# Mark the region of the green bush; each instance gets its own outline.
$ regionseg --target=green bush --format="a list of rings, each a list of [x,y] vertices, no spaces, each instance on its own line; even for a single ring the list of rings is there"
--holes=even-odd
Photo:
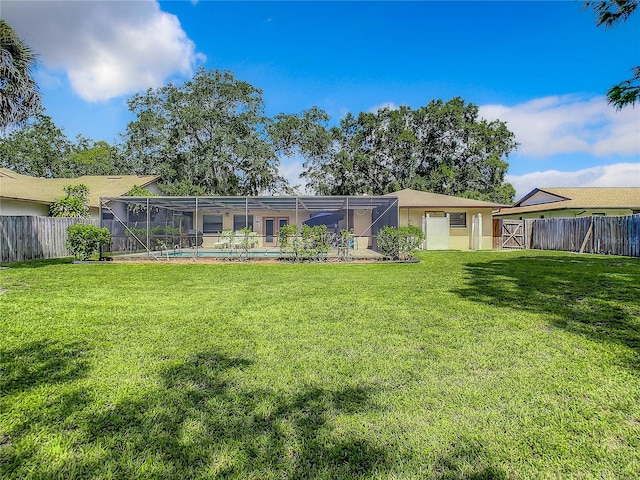
[[[278,234],[279,238],[280,253],[285,254],[294,254],[296,249],[295,246],[296,245],[297,225],[295,224],[288,224],[280,227]]]
[[[257,244],[257,233],[253,232],[250,227],[244,227],[238,232],[234,232],[234,236],[236,248],[240,250],[240,256],[242,257],[243,253],[248,259],[248,254],[249,250],[253,245]]]
[[[424,235],[421,229],[415,226],[407,226],[398,228],[385,226],[377,233],[377,244],[378,248],[385,257],[396,260],[408,260],[413,258],[416,251],[424,239]]]
[[[300,234],[298,234],[297,224],[280,226],[279,235],[280,252],[289,255],[293,261],[302,260],[306,259],[319,261],[327,259],[329,247],[329,242],[326,225],[311,226],[303,225]]]
[[[89,191],[87,186],[83,184],[69,185],[64,187],[65,196],[60,198],[55,199],[49,208],[50,212],[50,216],[55,217],[85,218],[89,216],[88,193]]]
[[[106,228],[99,228],[93,225],[75,224],[67,228],[68,237],[67,242],[67,247],[69,251],[75,258],[79,258],[83,260],[87,260],[94,254],[99,252],[99,248],[103,245],[109,245],[110,241],[110,231]]]
[[[329,248],[329,243],[326,231],[327,231],[327,225],[319,225],[313,226],[303,225],[302,230],[302,237],[300,256],[315,260],[321,260],[326,259]]]

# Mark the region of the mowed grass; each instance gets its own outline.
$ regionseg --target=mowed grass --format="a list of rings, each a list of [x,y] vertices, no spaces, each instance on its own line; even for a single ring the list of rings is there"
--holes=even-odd
[[[640,471],[640,260],[544,252],[421,253],[419,264],[48,264],[0,270],[0,477],[5,478],[240,478],[244,479],[343,478],[488,478],[638,478]]]

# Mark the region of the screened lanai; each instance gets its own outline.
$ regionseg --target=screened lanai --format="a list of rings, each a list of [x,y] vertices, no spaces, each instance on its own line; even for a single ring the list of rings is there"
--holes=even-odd
[[[366,255],[376,250],[376,233],[384,226],[398,227],[398,201],[397,197],[357,196],[290,196],[250,197],[176,197],[155,196],[151,197],[101,197],[101,225],[111,232],[111,254],[136,254],[178,256],[217,256],[228,249],[232,237],[240,232],[251,232],[250,250],[257,255],[276,255],[279,251],[279,230],[285,226],[295,225],[298,233],[302,231],[304,225],[325,225],[327,234],[343,238],[346,232],[350,237],[349,245],[355,255]]]

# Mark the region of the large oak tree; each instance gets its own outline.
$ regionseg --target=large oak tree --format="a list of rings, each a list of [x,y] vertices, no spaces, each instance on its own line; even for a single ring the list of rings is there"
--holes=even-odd
[[[139,173],[161,175],[161,187],[167,194],[192,195],[258,195],[278,191],[287,183],[278,174],[278,158],[265,130],[270,120],[263,115],[264,106],[260,90],[247,83],[236,79],[230,71],[207,71],[200,68],[192,80],[178,86],[171,84],[136,95],[129,100],[129,108],[137,117],[127,128],[124,153],[129,164]]]
[[[103,141],[95,141],[80,135],[75,142],[70,141],[61,129],[55,125],[51,117],[40,111],[24,126],[14,129],[7,135],[0,139],[0,166],[22,174],[39,177],[58,177],[73,178],[85,175],[133,174],[132,168],[121,161],[118,149]]]
[[[316,110],[297,117],[292,121],[289,117],[276,118],[276,125],[283,128],[280,132],[275,128],[272,134],[284,153],[302,155],[305,159],[303,175],[309,188],[318,194],[337,195],[380,195],[407,188],[506,203],[512,202],[515,191],[504,179],[508,164],[505,159],[517,146],[513,133],[508,130],[504,122],[496,121],[489,122],[479,117],[477,106],[455,98],[447,102],[433,101],[421,108],[401,107],[395,110],[383,109],[375,113],[347,114],[337,127],[326,128],[326,117]],[[296,133],[287,133],[287,129],[293,129]]]

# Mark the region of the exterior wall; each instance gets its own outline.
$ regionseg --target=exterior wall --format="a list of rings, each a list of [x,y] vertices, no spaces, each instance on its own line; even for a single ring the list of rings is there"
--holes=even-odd
[[[310,214],[303,210],[298,210],[298,215],[296,219],[296,210],[265,211],[253,212],[250,210],[248,215],[253,215],[253,231],[257,233],[259,237],[259,246],[264,246],[265,225],[264,218],[273,218],[277,221],[280,218],[288,218],[288,224],[298,224],[300,227],[304,221],[310,218]],[[371,211],[368,211],[364,214],[356,214],[351,209],[349,215],[338,223],[338,230],[347,229],[347,223],[357,237],[361,236],[366,237],[359,241],[359,248],[366,248],[371,245]],[[202,232],[203,219],[204,215],[211,214],[221,214],[223,221],[222,230],[233,230],[233,219],[234,215],[244,215],[244,213],[238,210],[228,211],[221,210],[209,211],[203,209],[198,211],[198,230]],[[203,247],[207,247],[211,248],[219,239],[221,235],[210,233],[203,233]]]
[[[0,202],[0,215],[7,216],[40,216],[49,217],[49,205],[40,203],[20,201],[19,200],[1,199]],[[95,207],[90,207],[89,209],[90,219],[98,221],[100,220],[99,208]]]
[[[372,223],[371,211],[366,211],[366,213],[359,215],[356,211],[353,215],[351,228],[352,226],[354,235],[359,238],[357,241],[357,248],[361,249],[370,247],[372,244],[371,222]]]
[[[148,189],[151,193],[153,193],[157,195],[162,195],[164,194],[160,188],[158,186],[157,181],[155,181],[145,186],[144,188]]]
[[[296,214],[295,210],[284,210],[282,211],[271,211],[267,212],[261,211],[256,213],[249,211],[249,215],[253,215],[253,231],[257,233],[259,237],[259,246],[264,246],[264,218],[280,218],[288,217],[288,223],[292,224],[296,223]],[[234,215],[244,215],[244,212],[236,210],[230,211],[221,210],[220,214],[222,214],[223,224],[222,226],[223,230],[233,230],[233,225]],[[210,233],[203,233],[203,247],[212,247],[214,243],[218,242],[221,235]],[[205,209],[198,211],[198,230],[202,232],[203,216],[209,214],[218,214],[218,211],[208,211]],[[302,211],[298,211],[298,224],[309,218],[309,213]]]
[[[634,214],[632,209],[611,209],[603,208],[601,209],[576,209],[554,210],[521,213],[517,213],[500,215],[499,218],[504,219],[528,219],[551,218],[577,218],[588,217],[593,215],[616,216],[621,216]]]
[[[482,214],[482,250],[489,250],[493,248],[492,209],[445,209],[445,212],[466,212],[466,227],[450,227],[450,249],[455,250],[469,250],[471,246],[472,220],[473,215]],[[399,225],[402,226],[414,225],[420,228],[422,224],[422,217],[426,212],[433,211],[442,212],[442,208],[434,208],[426,207],[412,208],[400,207],[400,212]]]
[[[0,199],[0,215],[5,216],[49,216],[49,208],[47,204],[8,199]]]
[[[100,209],[97,207],[90,207],[89,210],[89,215],[91,220],[100,221]]]

